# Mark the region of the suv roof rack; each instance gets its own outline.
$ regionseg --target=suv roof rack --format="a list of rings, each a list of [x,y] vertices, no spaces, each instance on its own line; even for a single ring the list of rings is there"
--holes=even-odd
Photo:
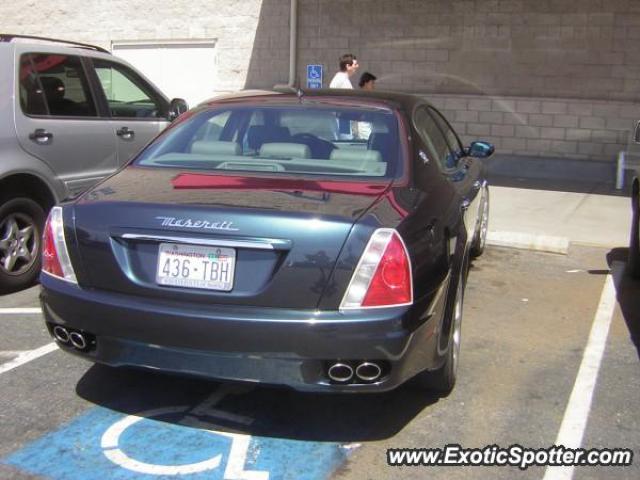
[[[58,43],[93,50],[104,53],[110,54],[109,51],[101,47],[89,44],[65,40],[56,39],[45,37],[33,36],[29,35],[9,34],[0,34],[0,42],[10,42],[15,39],[27,39],[43,41],[54,43]]]

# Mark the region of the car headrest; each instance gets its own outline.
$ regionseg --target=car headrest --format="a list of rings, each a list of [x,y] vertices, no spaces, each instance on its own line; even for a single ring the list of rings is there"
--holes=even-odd
[[[45,92],[46,96],[49,101],[63,99],[65,95],[65,86],[62,80],[56,77],[46,76],[41,76],[40,81]]]
[[[311,158],[311,152],[309,146],[304,144],[292,143],[272,142],[274,143],[264,143],[260,149],[259,156],[265,158]]]
[[[330,160],[361,161],[368,162],[382,162],[382,156],[380,152],[373,150],[351,149],[336,149],[331,152]]]
[[[289,129],[287,127],[277,126],[254,125],[249,128],[247,135],[247,140],[249,148],[257,151],[264,143],[281,142],[287,142],[291,136]]]
[[[191,153],[214,155],[225,155],[236,156],[241,155],[241,147],[238,143],[230,141],[195,141],[191,146]]]

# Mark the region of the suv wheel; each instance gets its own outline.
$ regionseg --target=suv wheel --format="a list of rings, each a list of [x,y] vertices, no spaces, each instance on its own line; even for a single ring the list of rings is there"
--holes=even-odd
[[[24,288],[33,284],[39,274],[41,263],[41,245],[42,231],[45,220],[45,213],[41,206],[32,200],[27,198],[20,197],[10,199],[0,206],[0,292],[6,292]]]

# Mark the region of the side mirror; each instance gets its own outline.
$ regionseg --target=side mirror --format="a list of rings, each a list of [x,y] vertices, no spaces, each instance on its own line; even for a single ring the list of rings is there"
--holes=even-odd
[[[479,141],[471,143],[468,149],[468,155],[472,157],[481,158],[487,158],[491,156],[495,151],[495,147],[491,144],[487,142]]]
[[[640,122],[639,120],[636,124],[634,135],[634,142],[636,143],[640,143]]]
[[[188,106],[187,102],[183,99],[179,98],[173,98],[170,103],[168,115],[168,120],[173,121],[188,110]]]

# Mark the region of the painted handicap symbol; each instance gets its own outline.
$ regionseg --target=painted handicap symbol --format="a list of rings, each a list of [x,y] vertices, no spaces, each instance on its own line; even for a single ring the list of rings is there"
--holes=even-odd
[[[317,67],[318,66],[310,66],[309,73],[309,78],[313,79],[317,79],[321,78],[321,75]]]
[[[157,464],[140,461],[127,454],[120,445],[120,441],[126,431],[141,421],[171,415],[183,414],[188,420],[189,426],[195,426],[213,435],[221,436],[232,440],[224,476],[224,480],[269,480],[269,471],[245,470],[245,464],[252,436],[247,435],[216,431],[204,428],[206,424],[197,418],[205,413],[209,416],[216,413],[226,417],[232,417],[241,423],[252,423],[249,418],[230,415],[212,408],[230,391],[222,388],[196,407],[184,406],[166,407],[142,412],[137,415],[129,415],[113,423],[103,434],[101,440],[102,453],[113,463],[123,468],[137,473],[153,475],[177,475],[194,474],[216,469],[220,466],[223,457],[222,453],[213,454],[209,459],[187,464],[177,465]]]

